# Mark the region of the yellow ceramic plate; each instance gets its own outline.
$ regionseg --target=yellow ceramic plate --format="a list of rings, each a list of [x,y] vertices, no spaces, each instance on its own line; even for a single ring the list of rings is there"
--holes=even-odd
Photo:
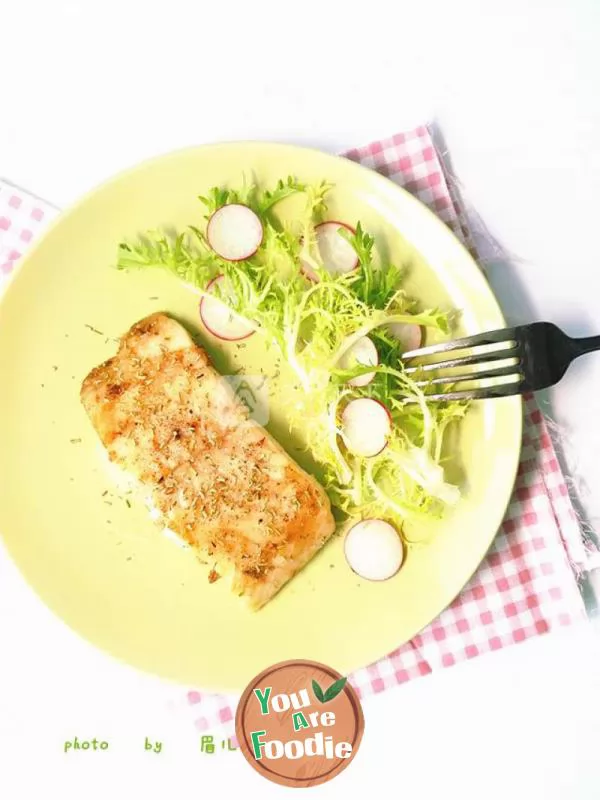
[[[271,663],[297,657],[328,663],[344,674],[377,659],[412,637],[452,601],[477,567],[498,529],[513,486],[521,440],[521,402],[517,397],[475,404],[451,443],[450,478],[460,481],[465,499],[432,530],[408,530],[409,535],[432,537],[429,543],[411,547],[400,574],[385,583],[371,583],[358,579],[345,564],[341,537],[336,537],[268,606],[258,613],[247,612],[222,581],[209,585],[206,567],[159,532],[138,502],[131,502],[114,480],[79,401],[79,385],[91,368],[115,353],[116,338],[142,317],[158,309],[175,315],[196,334],[223,370],[244,365],[251,374],[273,366],[257,335],[243,349],[219,344],[201,327],[195,295],[162,271],[125,273],[112,269],[118,241],[151,227],[182,227],[201,220],[202,209],[196,197],[215,184],[239,185],[244,172],[268,184],[291,173],[306,181],[330,180],[336,185],[329,208],[333,218],[362,222],[388,249],[393,261],[410,265],[407,290],[426,303],[461,309],[464,333],[504,326],[502,314],[477,266],[447,228],[413,198],[386,179],[347,160],[296,147],[263,143],[237,143],[200,147],[153,160],[108,182],[62,216],[23,261],[0,306],[0,528],[10,552],[31,586],[55,613],[91,642],[134,666],[175,680],[213,690],[236,690]],[[271,431],[298,457],[274,398],[271,404]]]

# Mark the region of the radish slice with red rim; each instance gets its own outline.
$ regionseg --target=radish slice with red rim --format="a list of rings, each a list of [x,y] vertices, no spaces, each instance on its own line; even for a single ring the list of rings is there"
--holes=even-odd
[[[385,581],[397,574],[402,564],[404,556],[403,542],[396,529],[386,521],[379,519],[365,519],[355,524],[346,534],[344,545],[344,553],[347,561],[352,570],[364,579],[374,581]]]
[[[254,255],[262,243],[263,235],[263,226],[257,214],[247,206],[242,204],[228,204],[216,210],[211,216],[208,222],[206,235],[209,245],[216,254],[227,261],[239,261],[247,259]]]
[[[355,230],[347,224],[337,221],[327,221],[316,226],[315,230],[318,250],[324,267],[331,275],[338,275],[350,272],[358,267],[359,262],[356,252],[350,243],[339,233],[340,229],[344,229],[351,235],[355,235]]]
[[[390,336],[398,340],[402,345],[403,352],[408,352],[417,349],[421,346],[423,339],[423,329],[418,325],[414,323],[407,323],[395,322],[387,325],[387,330]]]
[[[351,369],[358,366],[378,366],[378,354],[376,346],[369,337],[366,336],[359,339],[344,353],[339,362],[339,366],[343,369]],[[369,384],[375,376],[376,372],[369,372],[355,377],[347,381],[347,384],[354,387],[363,387]]]
[[[208,331],[221,340],[230,341],[238,341],[249,337],[255,332],[253,327],[227,307],[227,300],[231,295],[231,290],[224,275],[219,275],[210,282],[207,287],[207,292],[214,291],[216,296],[205,295],[200,302],[199,310],[201,318]]]
[[[386,447],[391,429],[391,419],[388,409],[380,402],[371,398],[357,398],[350,401],[345,407],[341,415],[342,429],[342,437],[348,449],[357,456],[370,457],[377,455]]]
[[[300,266],[302,274],[310,281],[314,283],[318,282],[319,279],[318,276],[312,267],[307,263],[300,258]]]

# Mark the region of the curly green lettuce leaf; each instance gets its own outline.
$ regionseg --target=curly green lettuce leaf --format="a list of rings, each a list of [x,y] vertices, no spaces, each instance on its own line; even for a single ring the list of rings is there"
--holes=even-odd
[[[201,198],[208,216],[226,203],[245,202],[259,215],[264,229],[263,243],[252,257],[240,263],[226,262],[212,251],[201,228],[193,225],[174,237],[152,230],[136,242],[120,244],[117,265],[120,269],[163,268],[201,293],[206,293],[209,282],[217,275],[225,275],[227,292],[220,296],[218,283],[210,293],[265,336],[266,341],[276,344],[302,389],[285,411],[291,428],[301,431],[314,460],[320,465],[324,484],[334,505],[351,516],[380,516],[399,526],[407,519],[435,517],[457,500],[459,490],[446,482],[441,457],[447,427],[464,416],[466,403],[432,403],[427,400],[428,389],[419,387],[403,370],[401,344],[388,332],[390,323],[416,324],[447,336],[453,321],[453,314],[439,309],[422,309],[402,290],[402,270],[390,264],[376,265],[374,238],[358,223],[354,234],[344,231],[358,256],[358,269],[343,275],[331,275],[322,264],[316,243],[315,227],[324,219],[329,183],[303,184],[290,176],[270,190],[246,183],[239,189],[216,187]],[[357,458],[343,448],[340,432],[340,412],[345,402],[356,396],[373,397],[386,405],[391,415],[394,430],[385,450],[374,459]],[[350,369],[340,369],[340,359],[362,336],[369,336],[376,345],[380,362],[375,368],[354,364]],[[297,193],[304,195],[304,206],[290,223],[282,224],[272,212],[277,204]],[[368,371],[376,374],[368,386],[353,390],[346,381]],[[307,281],[303,269],[308,266],[317,282]]]

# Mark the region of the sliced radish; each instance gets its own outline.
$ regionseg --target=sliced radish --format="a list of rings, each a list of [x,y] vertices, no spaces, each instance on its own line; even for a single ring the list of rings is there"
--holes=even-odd
[[[412,323],[406,323],[396,322],[387,325],[387,330],[389,335],[396,339],[402,344],[403,352],[407,352],[420,348],[423,338],[423,330],[419,325]]]
[[[351,569],[361,577],[373,581],[384,581],[394,576],[399,570],[403,562],[404,550],[402,540],[394,527],[382,519],[367,519],[359,522],[352,527],[346,535],[344,545],[345,556]]]
[[[312,267],[306,262],[300,259],[300,263],[301,271],[305,277],[309,280],[314,283],[318,282],[318,276]]]
[[[247,206],[242,204],[228,204],[216,210],[210,217],[207,227],[207,241],[216,254],[228,261],[240,261],[251,257],[261,245],[263,237],[263,229],[261,221],[255,212]]]
[[[341,369],[351,369],[358,366],[377,366],[378,362],[378,354],[376,346],[369,337],[366,336],[359,339],[344,353],[339,362]],[[356,387],[362,387],[367,385],[372,381],[375,376],[376,372],[370,372],[355,377],[347,381],[348,385]]]
[[[231,311],[227,306],[227,300],[231,297],[232,293],[224,275],[219,275],[208,284],[207,291],[212,293],[218,285],[218,297],[204,296],[201,301],[199,309],[201,318],[208,331],[218,338],[227,341],[237,341],[250,337],[255,330],[246,322]]]
[[[342,413],[342,436],[349,450],[356,455],[367,457],[375,456],[386,447],[391,428],[391,419],[387,408],[377,400],[370,398],[356,398],[347,404]]]
[[[355,231],[350,225],[337,221],[328,221],[318,225],[315,229],[318,249],[324,267],[331,275],[338,275],[350,272],[358,267],[359,260],[355,251],[351,244],[339,233],[340,229],[344,229],[354,236]]]

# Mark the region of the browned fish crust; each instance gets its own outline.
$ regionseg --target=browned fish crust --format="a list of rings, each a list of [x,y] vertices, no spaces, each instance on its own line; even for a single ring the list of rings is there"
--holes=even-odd
[[[233,569],[233,590],[245,595],[254,609],[262,606],[314,556],[332,534],[335,526],[327,496],[317,481],[302,470],[267,432],[250,417],[247,407],[236,397],[229,383],[214,369],[204,349],[194,343],[185,329],[171,318],[159,312],[139,321],[123,336],[116,356],[91,371],[82,384],[81,401],[111,460],[135,476],[146,487],[165,525],[196,549]]]

